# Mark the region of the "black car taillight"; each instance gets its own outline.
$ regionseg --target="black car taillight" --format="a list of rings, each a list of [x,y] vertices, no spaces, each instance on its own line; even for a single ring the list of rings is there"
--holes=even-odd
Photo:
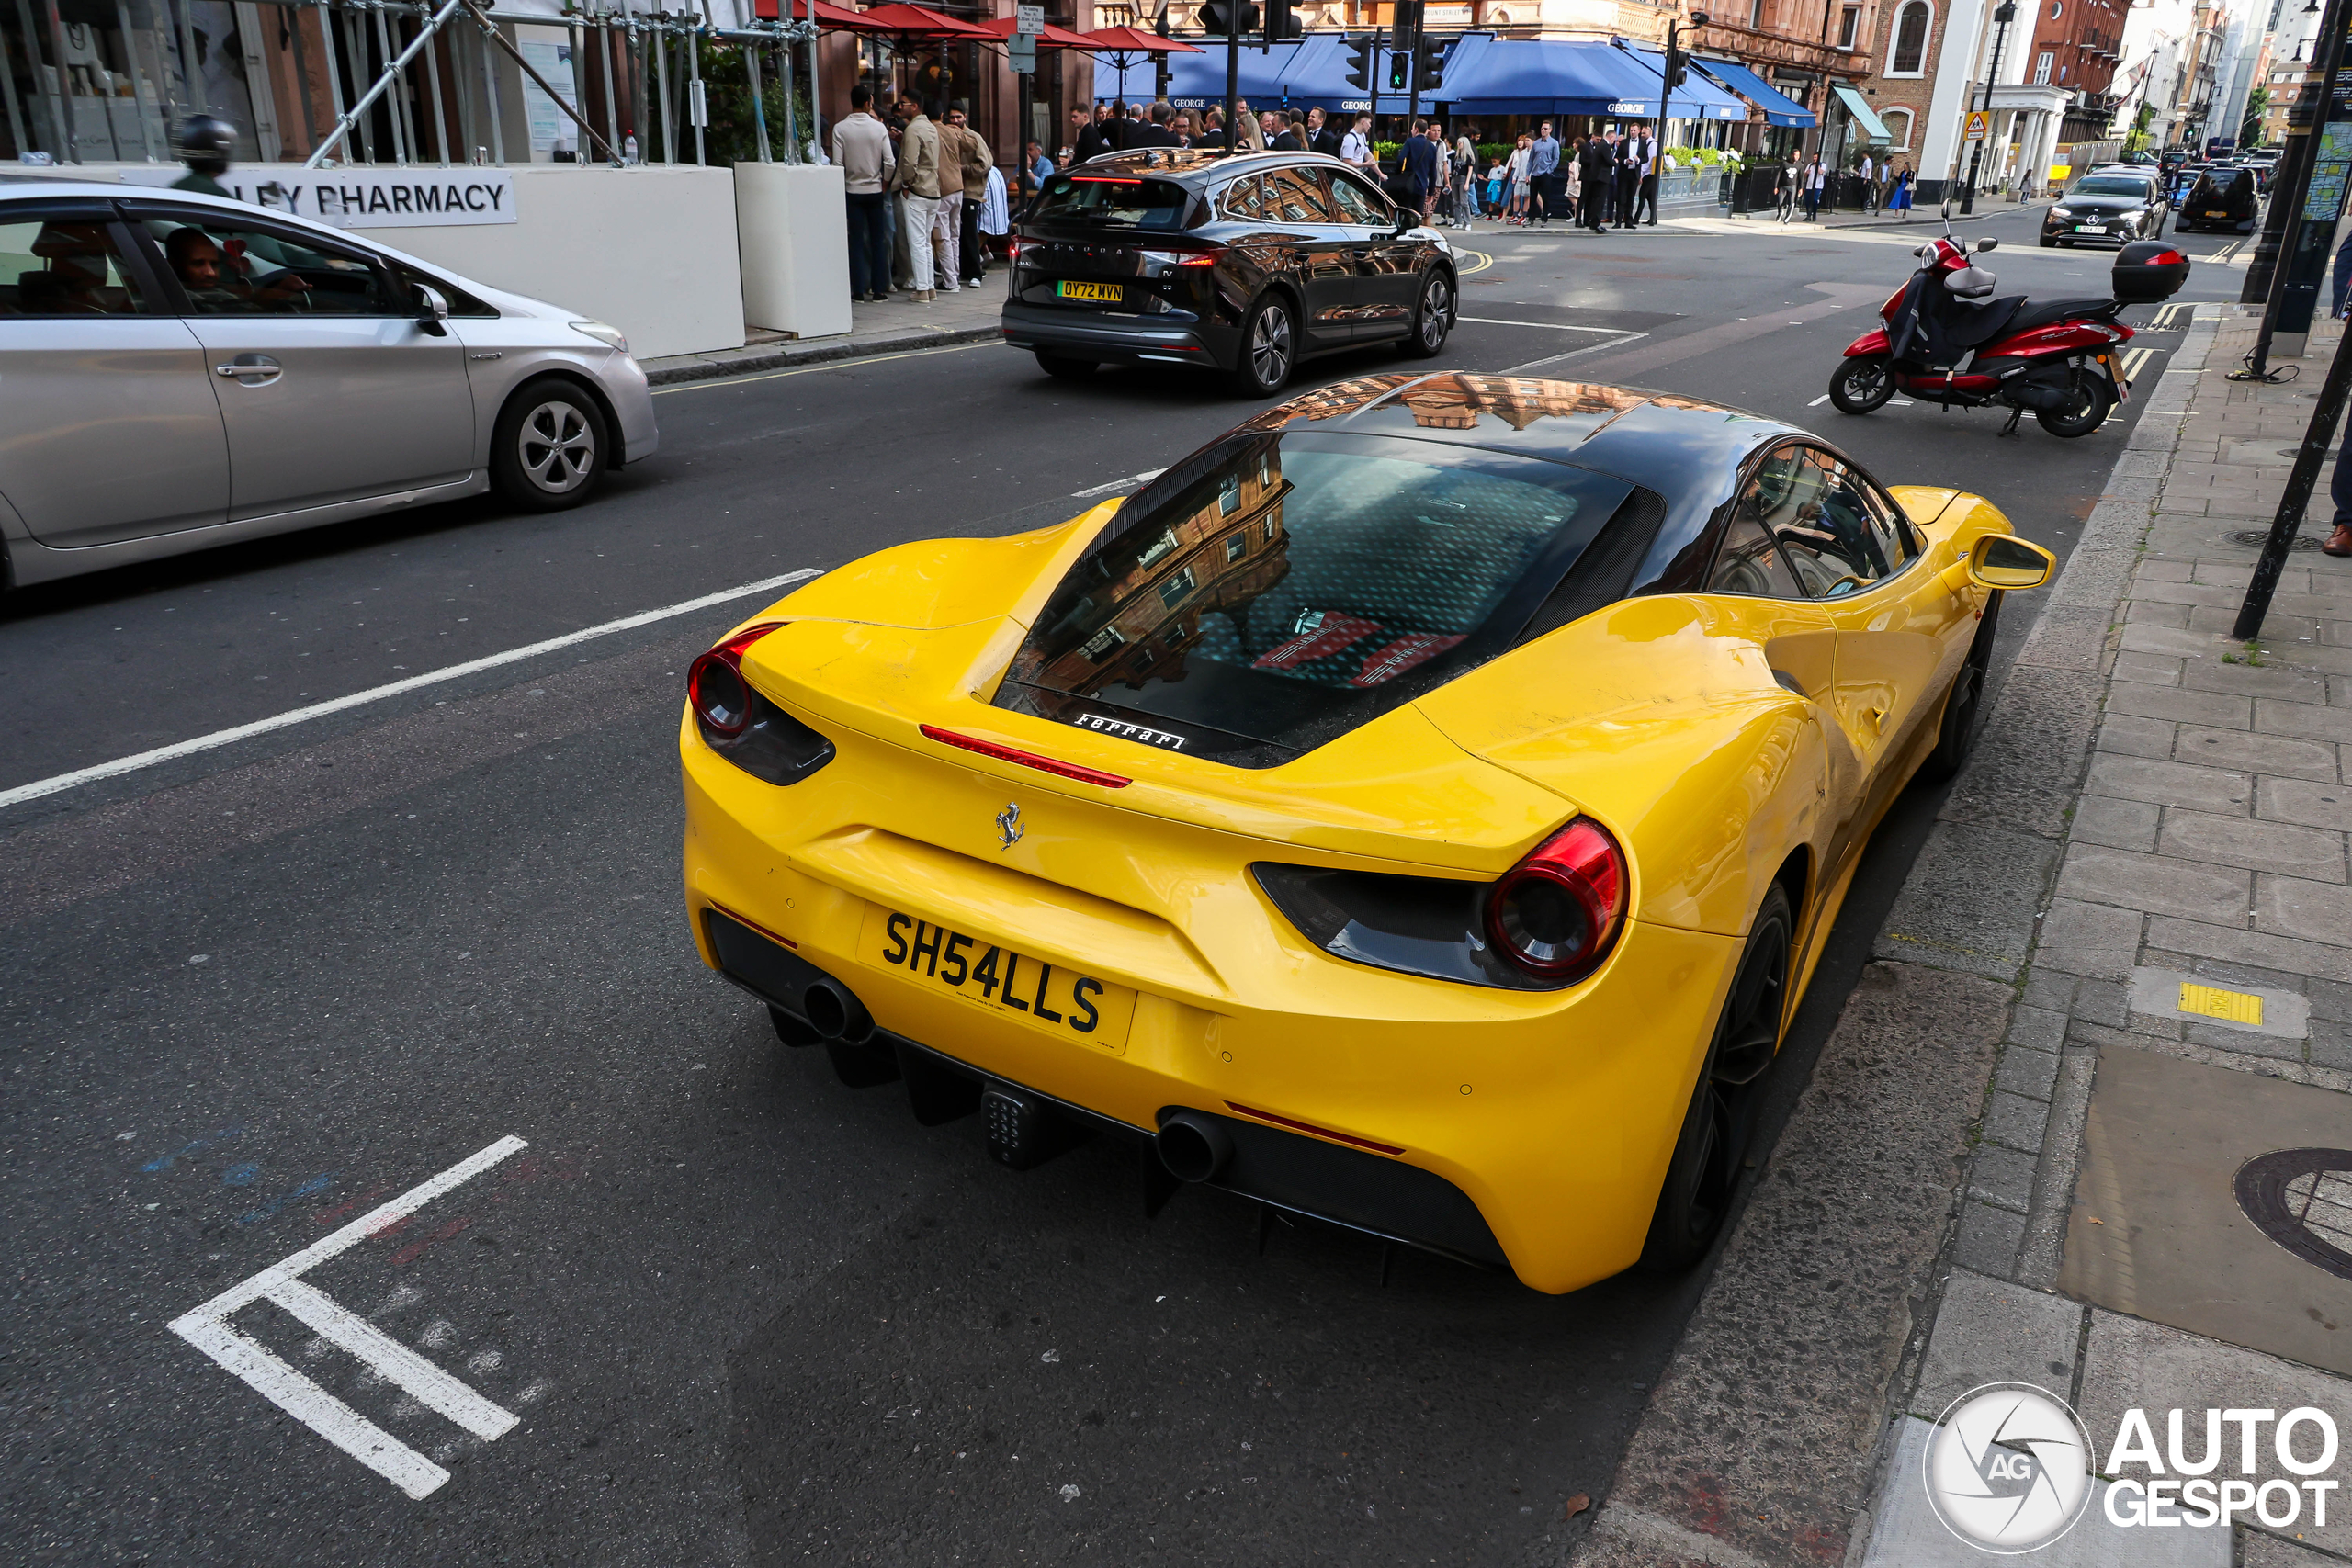
[[[1530,976],[1563,985],[1589,973],[1608,953],[1623,927],[1628,880],[1622,852],[1608,833],[1588,818],[1579,818],[1562,829],[1498,881],[1489,892],[1486,907],[1487,931],[1498,951]]]
[[[1607,956],[1623,925],[1626,877],[1622,853],[1604,829],[1579,818],[1493,884],[1267,863],[1253,863],[1251,873],[1278,909],[1306,936],[1334,955],[1382,968],[1436,978],[1521,990],[1558,989],[1583,978]]]
[[[784,786],[797,783],[826,765],[836,753],[831,741],[776,705],[753,689],[741,670],[741,654],[761,638],[780,628],[784,623],[765,622],[742,628],[695,660],[688,671],[688,698],[702,739],[716,753],[763,781]]]

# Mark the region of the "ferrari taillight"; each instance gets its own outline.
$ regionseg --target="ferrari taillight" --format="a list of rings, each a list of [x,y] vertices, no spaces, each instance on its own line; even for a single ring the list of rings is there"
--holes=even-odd
[[[1564,982],[1586,975],[1605,957],[1623,927],[1628,881],[1623,852],[1604,829],[1581,817],[1558,832],[1498,880],[1487,893],[1485,910],[1487,932],[1498,952],[1527,974],[1548,981]]]
[[[741,628],[694,661],[687,679],[689,702],[701,723],[724,739],[740,735],[750,720],[751,691],[740,669],[741,655],[758,640],[781,627],[782,622],[761,622]]]

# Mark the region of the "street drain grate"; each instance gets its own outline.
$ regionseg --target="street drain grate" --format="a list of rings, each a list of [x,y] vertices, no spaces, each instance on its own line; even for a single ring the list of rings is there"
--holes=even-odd
[[[2267,530],[2242,530],[2229,535],[2232,540],[2242,545],[2259,547],[2266,545],[2269,537]],[[2315,551],[2322,549],[2323,540],[2299,533],[2292,543],[2291,549]]]
[[[2233,1183],[2241,1211],[2267,1236],[2293,1255],[2342,1279],[2352,1280],[2352,1149],[2301,1148],[2278,1151],[2252,1158],[2239,1168]]]

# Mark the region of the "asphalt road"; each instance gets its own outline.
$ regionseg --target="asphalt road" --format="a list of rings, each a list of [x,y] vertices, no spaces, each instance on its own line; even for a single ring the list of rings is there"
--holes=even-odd
[[[17,1262],[0,1316],[10,1555],[39,1563],[1494,1562],[1519,1560],[1578,1493],[1598,1494],[1703,1280],[1623,1277],[1563,1299],[1412,1256],[1382,1285],[1376,1247],[1321,1230],[1281,1228],[1262,1257],[1248,1207],[1191,1193],[1147,1223],[1133,1169],[1095,1145],[1019,1177],[984,1162],[978,1122],[920,1130],[894,1090],[838,1088],[820,1053],[780,1050],[760,1011],[698,965],[679,909],[675,721],[684,663],[759,599],[733,601],[0,811],[4,1179]],[[1181,374],[1120,373],[1074,387],[991,345],[665,389],[662,451],[581,512],[522,518],[481,501],[26,592],[0,609],[0,791],[914,536],[1016,531],[1080,510],[1080,493],[1170,463],[1248,410]],[[1758,227],[1745,235],[1477,233],[1449,366],[1629,381],[1725,400],[1820,427],[1885,479],[1974,488],[2062,554],[2098,495],[2132,413],[2083,442],[1995,437],[1996,416],[1896,407],[1854,421],[1815,407],[1838,353],[1911,265],[1899,240]],[[451,1475],[421,1502],[279,1413],[167,1325],[503,1137],[526,1142],[301,1279],[356,1317],[328,1316],[295,1286],[236,1312],[236,1328]],[[1935,806],[1914,790],[1872,848],[1776,1078],[1779,1107],[1799,1088]],[[2001,237],[2006,288],[2098,294],[2107,256],[2033,251],[2030,220],[2005,210],[1969,226]],[[422,1359],[388,1384],[335,1346],[388,1335]],[[521,1420],[500,1433],[434,1380],[436,1366]],[[1301,386],[1394,366],[1371,352],[1311,364]],[[2232,297],[2239,274],[2211,267],[2184,298]]]

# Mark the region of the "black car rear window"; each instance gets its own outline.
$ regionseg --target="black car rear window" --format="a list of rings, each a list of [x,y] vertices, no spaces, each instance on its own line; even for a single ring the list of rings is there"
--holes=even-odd
[[[1439,442],[1294,430],[1237,434],[1195,456],[1132,499],[1058,584],[1000,686],[996,704],[1242,766],[1271,766],[1308,750],[1494,658],[1521,638],[1620,512],[1654,526],[1657,508],[1626,504],[1642,492],[1627,480],[1561,463]]]
[[[1191,193],[1180,183],[1164,179],[1102,173],[1081,172],[1054,176],[1046,186],[1030,215],[1034,220],[1146,231],[1175,231],[1182,228]]]

